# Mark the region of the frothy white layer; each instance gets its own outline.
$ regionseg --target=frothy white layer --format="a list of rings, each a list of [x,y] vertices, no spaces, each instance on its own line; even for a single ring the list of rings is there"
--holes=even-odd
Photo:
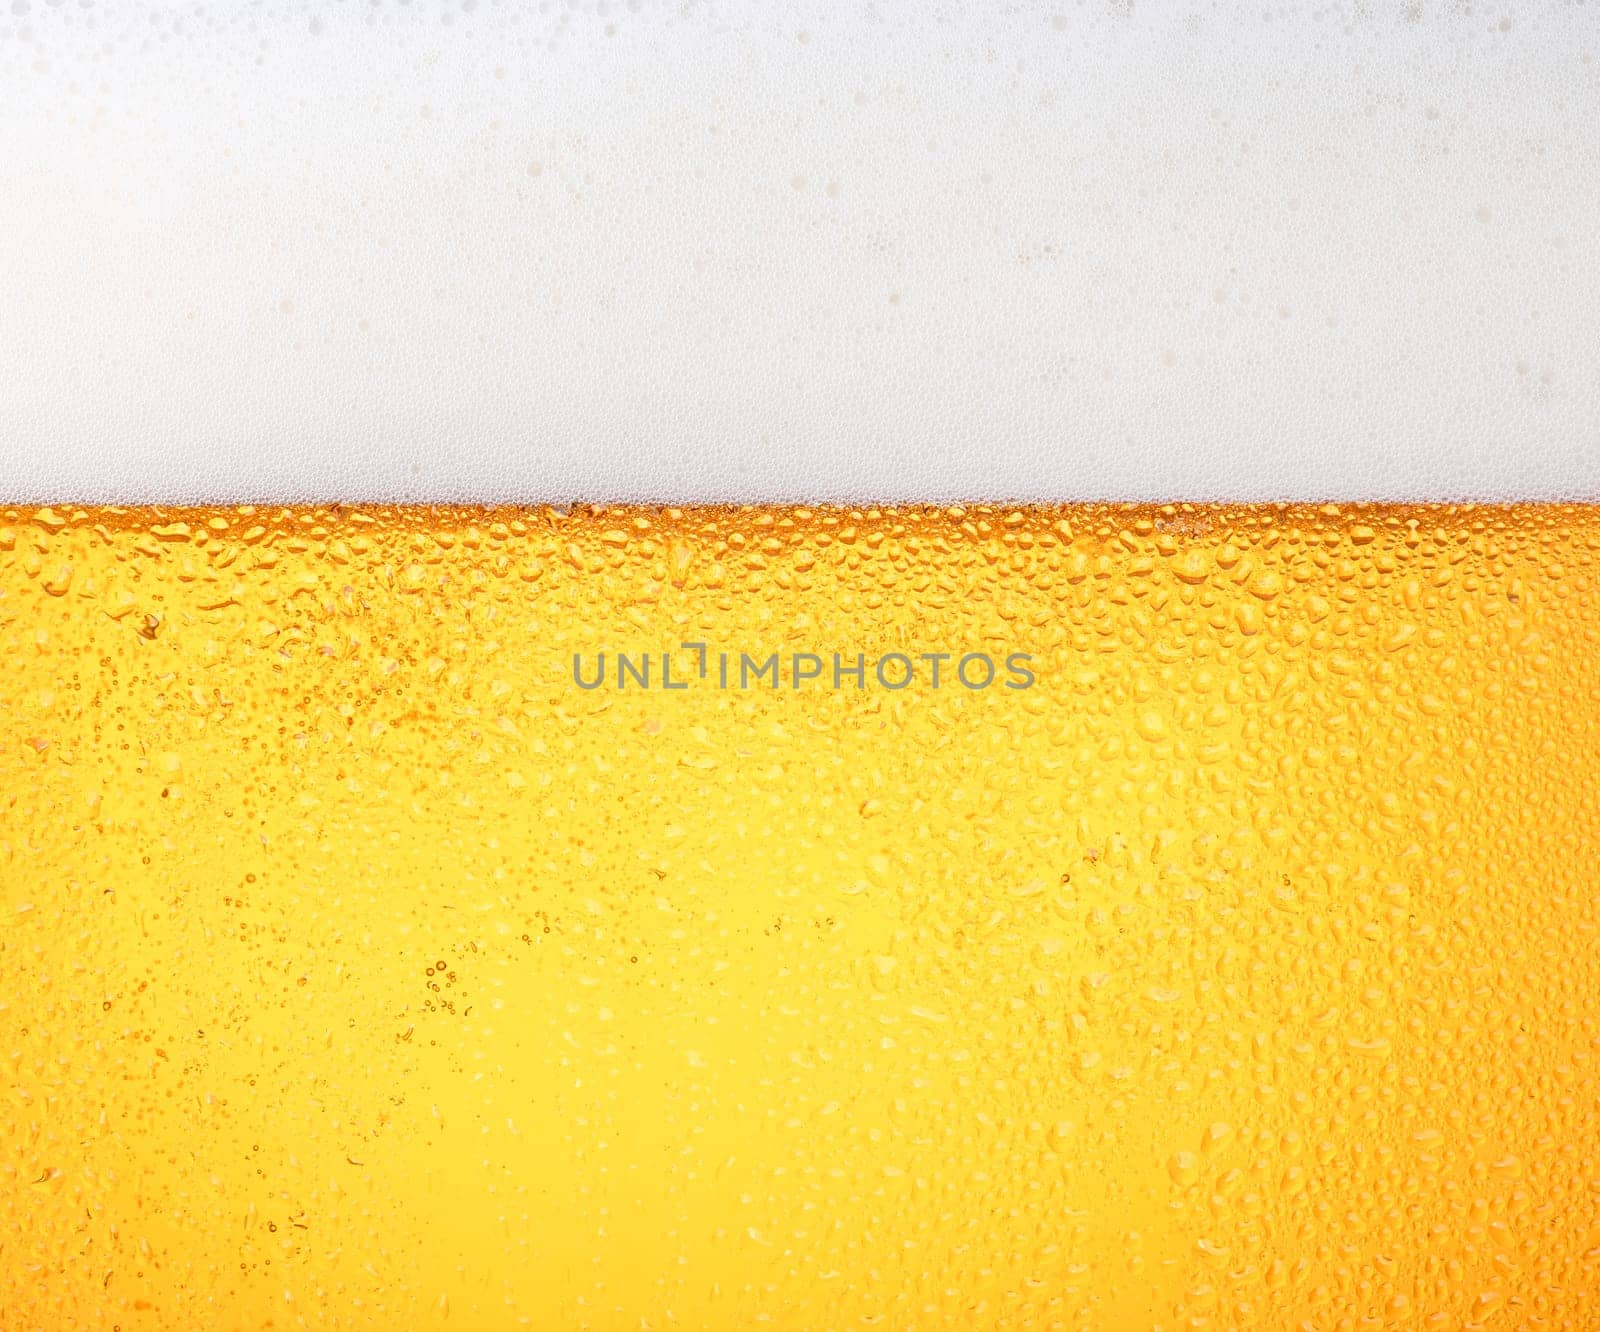
[[[779,4],[434,0],[209,5],[123,0],[0,0],[0,497],[12,500],[545,499],[1600,498],[1600,5],[1554,0],[1398,4],[932,0]]]

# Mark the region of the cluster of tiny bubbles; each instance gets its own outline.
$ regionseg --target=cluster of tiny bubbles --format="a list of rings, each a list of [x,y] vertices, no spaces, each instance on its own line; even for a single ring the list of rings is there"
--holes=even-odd
[[[1600,496],[1600,395],[1590,350],[1600,339],[1600,192],[1592,126],[1600,120],[1600,7],[1563,0],[1505,3],[1214,0],[1203,7],[1085,0],[998,6],[983,0],[670,4],[639,0],[272,0],[244,5],[127,0],[0,0],[0,376],[0,501],[229,502],[240,499],[534,502],[564,497],[721,502],[1003,499],[1568,499]]]

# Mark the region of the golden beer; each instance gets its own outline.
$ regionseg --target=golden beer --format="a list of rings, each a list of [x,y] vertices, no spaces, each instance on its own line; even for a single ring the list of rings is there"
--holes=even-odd
[[[1585,507],[1173,507],[34,509],[0,516],[0,1329],[1161,1329],[1570,1328],[1600,1327],[1600,568],[1600,511]]]

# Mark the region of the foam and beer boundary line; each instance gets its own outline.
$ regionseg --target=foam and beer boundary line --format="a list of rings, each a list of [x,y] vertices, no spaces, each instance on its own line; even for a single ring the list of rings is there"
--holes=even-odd
[[[23,0],[0,14],[0,496],[4,502],[458,501],[1423,500],[1600,499],[1600,7],[1541,1],[1476,5],[992,3],[543,5],[477,0],[214,6]]]

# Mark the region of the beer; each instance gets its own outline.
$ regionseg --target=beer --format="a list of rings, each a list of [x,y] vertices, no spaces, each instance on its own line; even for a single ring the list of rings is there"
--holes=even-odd
[[[0,1327],[23,1328],[1302,1328],[1592,1327],[1600,1236],[1600,983],[1594,963],[1600,914],[1600,517],[1588,506],[977,506],[949,508],[16,508],[0,514],[0,1150]]]

